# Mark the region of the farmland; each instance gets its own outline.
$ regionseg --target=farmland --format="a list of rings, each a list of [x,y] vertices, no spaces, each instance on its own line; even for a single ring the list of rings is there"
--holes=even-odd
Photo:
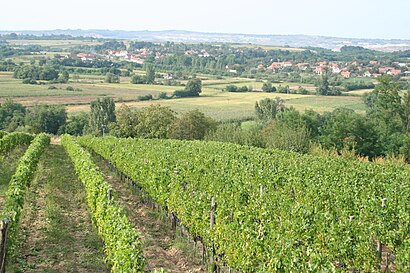
[[[135,107],[143,107],[153,103],[157,103],[167,106],[180,113],[195,109],[199,110],[210,116],[220,120],[235,119],[242,119],[253,115],[255,102],[261,99],[279,97],[285,99],[288,106],[292,106],[299,110],[312,109],[321,113],[341,107],[351,108],[360,112],[364,111],[364,105],[360,96],[324,97],[313,95],[281,94],[273,93],[269,94],[260,92],[236,93],[224,92],[224,88],[228,85],[244,86],[251,86],[256,89],[260,89],[263,83],[258,81],[242,78],[228,77],[224,79],[203,78],[203,90],[199,98],[192,98],[150,101],[138,102],[137,96],[150,94],[157,97],[160,92],[166,92],[169,96],[176,90],[180,90],[184,87],[172,86],[138,84],[130,84],[130,78],[122,77],[119,84],[105,84],[103,76],[85,75],[79,75],[79,78],[66,84],[56,84],[57,89],[51,90],[47,88],[51,85],[30,85],[22,84],[20,80],[12,78],[12,73],[6,72],[0,72],[0,102],[7,98],[11,98],[15,101],[27,106],[32,106],[38,104],[65,105],[68,112],[73,113],[81,111],[89,111],[89,102],[99,97],[109,96],[115,98],[118,107],[123,104]],[[288,85],[292,88],[298,88],[301,84],[284,82],[274,86]],[[314,91],[314,85],[305,84],[301,86],[309,90]],[[74,87],[74,91],[66,90],[67,86]]]
[[[232,269],[237,272],[291,272],[291,268],[300,272],[316,272],[322,270],[341,272],[345,269],[372,272],[387,270],[394,272],[408,272],[408,253],[409,195],[407,166],[392,164],[381,165],[328,157],[321,157],[214,142],[166,140],[146,140],[90,137],[76,138],[66,135],[49,143],[43,134],[35,137],[30,146],[17,145],[5,159],[19,164],[1,165],[2,169],[9,173],[15,170],[14,179],[31,186],[26,188],[12,182],[7,190],[5,217],[11,217],[11,230],[7,272],[43,272],[49,270],[91,272],[154,272],[164,269],[168,272],[206,272],[206,267],[226,272]],[[13,218],[9,212],[12,199],[16,197],[25,199],[18,213],[21,217]],[[22,176],[22,165],[34,170],[32,176]],[[202,264],[201,255],[206,255],[206,265]],[[21,191],[12,191],[10,187],[21,187]],[[25,157],[18,158],[26,148]],[[195,241],[186,240],[186,235]]]

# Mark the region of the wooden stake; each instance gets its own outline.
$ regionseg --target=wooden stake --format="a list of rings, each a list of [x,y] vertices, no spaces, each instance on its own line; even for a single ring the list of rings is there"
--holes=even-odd
[[[112,188],[109,188],[107,191],[107,197],[110,202],[112,199]]]
[[[7,238],[7,234],[9,226],[9,221],[5,219],[2,219],[0,223],[0,271],[1,273],[5,273],[6,256]]]

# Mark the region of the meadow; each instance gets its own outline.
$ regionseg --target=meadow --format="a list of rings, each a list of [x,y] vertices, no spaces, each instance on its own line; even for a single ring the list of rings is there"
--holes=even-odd
[[[104,76],[92,75],[78,75],[67,84],[54,84],[34,85],[22,84],[20,79],[13,79],[11,72],[0,72],[0,102],[8,98],[27,106],[31,106],[39,104],[58,104],[65,105],[69,113],[89,110],[89,103],[99,97],[109,96],[115,98],[118,108],[122,103],[134,107],[143,107],[156,103],[169,107],[179,113],[197,109],[214,118],[219,120],[244,119],[253,115],[255,102],[265,98],[272,98],[279,97],[285,100],[286,106],[291,106],[298,110],[312,109],[321,113],[340,107],[350,108],[359,112],[364,112],[364,105],[361,98],[362,90],[349,92],[349,96],[330,97],[311,95],[270,93],[258,92],[233,93],[224,91],[227,85],[246,86],[251,87],[255,90],[261,90],[263,82],[245,78],[233,77],[219,78],[200,76],[202,78],[203,90],[200,96],[195,98],[172,99],[149,101],[138,101],[138,96],[150,94],[156,99],[161,92],[166,92],[169,97],[174,91],[183,89],[183,86],[173,86],[138,84],[130,84],[130,77],[121,77],[120,83],[104,83]],[[291,89],[296,89],[301,85],[297,83],[274,83],[275,87],[289,85]],[[313,84],[301,84],[306,89],[313,92],[315,88]],[[73,87],[74,91],[67,90],[68,85]],[[58,89],[49,89],[50,85]]]

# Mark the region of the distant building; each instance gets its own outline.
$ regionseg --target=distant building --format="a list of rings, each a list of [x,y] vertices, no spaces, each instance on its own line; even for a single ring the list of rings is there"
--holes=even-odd
[[[273,62],[267,69],[273,70],[276,69],[288,67],[292,67],[293,66],[292,62]]]
[[[367,72],[364,72],[363,76],[366,77],[372,77],[372,75],[369,71],[365,71]]]
[[[350,78],[351,76],[351,72],[347,71],[343,71],[342,73],[341,71],[341,76],[343,76],[345,78]]]
[[[333,73],[337,74],[341,72],[341,69],[337,66],[333,66],[332,69],[332,73]]]
[[[389,71],[386,73],[390,75],[396,76],[401,74],[401,70],[398,70],[394,69]]]
[[[326,68],[323,66],[318,66],[315,68],[315,72],[317,75],[321,75],[325,73],[326,73]]]

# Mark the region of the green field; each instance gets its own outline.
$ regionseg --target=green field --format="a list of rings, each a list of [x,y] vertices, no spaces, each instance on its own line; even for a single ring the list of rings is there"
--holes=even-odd
[[[89,111],[89,102],[99,97],[108,96],[115,98],[119,107],[123,102],[134,107],[144,107],[151,104],[156,103],[170,107],[177,112],[184,112],[194,109],[198,109],[208,115],[219,120],[248,118],[253,115],[255,102],[264,98],[272,98],[279,97],[285,100],[287,106],[291,106],[299,110],[312,109],[321,113],[332,110],[338,107],[345,107],[364,112],[364,105],[360,96],[362,90],[349,92],[350,96],[328,97],[312,95],[268,93],[260,92],[232,93],[223,92],[227,85],[250,86],[255,90],[261,90],[263,82],[245,78],[231,77],[220,79],[209,77],[202,77],[203,91],[200,97],[179,99],[148,101],[138,101],[138,96],[150,94],[157,97],[160,92],[166,92],[169,96],[176,90],[182,90],[184,86],[166,86],[162,85],[130,84],[130,77],[121,77],[121,83],[104,83],[104,76],[88,75],[78,75],[77,79],[73,79],[67,84],[55,84],[33,85],[22,84],[20,80],[13,78],[11,72],[0,72],[0,101],[10,98],[29,107],[38,104],[59,104],[66,105],[68,112]],[[289,85],[291,89],[296,89],[301,85],[297,83],[286,83],[274,84],[275,87]],[[313,92],[315,88],[313,84],[305,84],[301,86]],[[78,91],[69,91],[65,89],[70,85]],[[50,85],[57,87],[57,89],[49,90]]]

